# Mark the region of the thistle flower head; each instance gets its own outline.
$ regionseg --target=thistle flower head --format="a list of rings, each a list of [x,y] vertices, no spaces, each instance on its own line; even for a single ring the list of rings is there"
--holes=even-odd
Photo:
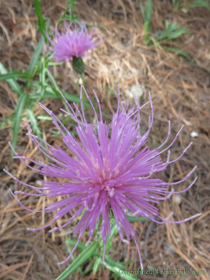
[[[130,242],[131,237],[137,245],[142,271],[142,262],[139,247],[136,240],[136,234],[126,215],[147,217],[157,223],[162,224],[166,222],[173,223],[181,223],[199,215],[199,214],[185,220],[176,222],[169,220],[173,213],[166,218],[162,218],[157,207],[153,204],[169,198],[174,193],[181,193],[189,189],[195,181],[185,190],[179,191],[168,191],[168,185],[175,186],[187,179],[196,167],[183,179],[178,182],[170,183],[164,182],[160,179],[152,177],[154,173],[165,170],[168,165],[181,158],[191,144],[184,150],[178,158],[170,161],[170,151],[166,162],[162,161],[161,154],[168,150],[176,140],[181,129],[167,148],[163,148],[170,137],[170,121],[167,139],[157,148],[150,150],[146,145],[153,122],[153,108],[151,100],[141,107],[136,99],[136,107],[130,107],[120,101],[120,91],[118,95],[118,107],[109,126],[103,120],[100,104],[97,96],[94,92],[100,114],[99,117],[88,95],[85,91],[87,97],[94,111],[96,122],[95,126],[87,122],[81,102],[81,113],[74,103],[75,111],[63,96],[72,113],[64,112],[77,122],[76,130],[79,140],[69,132],[57,117],[48,108],[41,104],[40,105],[53,119],[54,124],[63,136],[63,141],[68,149],[74,154],[74,158],[58,146],[54,147],[33,134],[29,125],[29,136],[41,152],[54,162],[47,165],[40,162],[31,161],[39,166],[41,170],[36,169],[25,162],[28,158],[19,156],[14,150],[16,156],[30,168],[46,176],[64,178],[66,182],[43,181],[42,189],[20,182],[38,192],[36,193],[16,192],[34,196],[63,197],[63,199],[46,206],[45,212],[54,212],[52,220],[46,225],[35,230],[46,228],[68,213],[73,209],[77,208],[76,213],[63,225],[53,228],[50,232],[66,227],[84,211],[83,215],[73,230],[74,236],[78,235],[78,241],[74,249],[64,262],[70,258],[85,231],[89,230],[89,238],[88,245],[93,236],[97,221],[101,218],[101,234],[104,246],[103,262],[105,254],[105,247],[110,231],[109,210],[113,212],[121,239],[125,242]],[[143,136],[140,132],[141,108],[149,103],[151,107],[151,117],[149,117],[149,128]],[[47,147],[40,145],[39,141],[43,142]],[[81,95],[85,89],[81,86]],[[27,209],[19,200],[18,201],[23,207]],[[13,177],[16,181],[20,181]]]
[[[52,40],[46,33],[48,39],[51,44],[51,48],[50,48],[54,58],[56,62],[65,61],[70,61],[74,57],[84,57],[86,51],[90,50],[100,45],[103,41],[101,38],[100,41],[96,35],[94,38],[95,28],[92,28],[90,35],[83,21],[76,24],[64,22],[65,32],[59,33],[57,26],[55,28],[54,38]]]

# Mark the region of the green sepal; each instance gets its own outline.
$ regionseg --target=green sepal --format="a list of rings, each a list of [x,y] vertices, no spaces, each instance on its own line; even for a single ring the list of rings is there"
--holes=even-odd
[[[82,57],[78,56],[80,57],[73,56],[72,61],[72,65],[73,69],[76,73],[80,74],[84,73],[85,69],[85,65],[83,61]]]

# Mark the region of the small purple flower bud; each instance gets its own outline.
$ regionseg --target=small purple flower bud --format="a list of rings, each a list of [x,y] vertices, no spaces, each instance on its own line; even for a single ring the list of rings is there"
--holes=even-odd
[[[94,38],[94,35],[96,28],[92,28],[90,35],[83,21],[76,24],[64,22],[65,27],[66,31],[60,34],[56,25],[54,36],[52,40],[47,33],[46,35],[51,45],[52,46],[48,48],[53,55],[56,62],[65,61],[69,62],[73,57],[85,57],[85,52],[94,48],[101,44],[104,41],[96,36]]]

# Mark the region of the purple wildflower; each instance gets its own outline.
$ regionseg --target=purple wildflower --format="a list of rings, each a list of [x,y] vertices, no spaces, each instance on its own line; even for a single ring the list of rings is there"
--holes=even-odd
[[[118,94],[118,106],[117,111],[113,116],[111,124],[107,125],[103,120],[99,101],[95,91],[94,94],[97,101],[100,114],[99,119],[91,100],[82,86],[80,94],[82,113],[74,103],[75,112],[63,95],[63,97],[72,113],[62,110],[77,122],[77,131],[80,142],[70,133],[56,116],[47,108],[43,104],[39,104],[53,119],[54,124],[63,136],[63,141],[69,150],[74,153],[76,159],[72,158],[63,150],[57,146],[53,147],[38,137],[34,135],[28,123],[29,133],[28,135],[41,152],[54,162],[47,165],[41,162],[36,162],[26,157],[19,156],[14,150],[16,157],[27,166],[43,175],[68,179],[66,183],[47,181],[43,181],[42,189],[20,182],[38,192],[36,193],[27,193],[19,191],[15,192],[33,196],[45,196],[50,197],[67,196],[63,199],[46,206],[45,212],[55,212],[51,221],[46,225],[36,229],[28,229],[34,231],[48,227],[77,206],[78,209],[68,222],[58,227],[53,228],[50,232],[66,227],[85,210],[83,215],[73,230],[73,236],[79,234],[77,243],[71,253],[63,263],[69,260],[84,232],[89,228],[89,239],[86,245],[90,243],[97,221],[101,215],[102,221],[100,230],[104,246],[103,263],[105,256],[105,248],[110,232],[109,212],[112,208],[120,236],[123,242],[130,242],[130,237],[132,237],[137,246],[141,267],[143,269],[139,247],[136,240],[136,234],[126,215],[147,217],[158,224],[171,223],[182,223],[201,215],[199,214],[181,221],[170,221],[171,214],[166,218],[160,217],[158,208],[151,204],[167,199],[174,193],[181,193],[187,191],[193,185],[197,177],[187,189],[180,191],[168,191],[168,185],[174,186],[186,180],[196,168],[195,166],[185,178],[177,182],[171,183],[164,182],[159,179],[151,178],[154,173],[165,170],[168,165],[180,159],[192,143],[184,150],[178,158],[170,161],[170,151],[168,151],[167,161],[163,163],[160,155],[168,150],[176,140],[183,126],[181,128],[171,143],[167,148],[160,150],[168,141],[170,134],[170,120],[167,138],[158,148],[150,151],[146,145],[153,122],[153,108],[151,99],[141,107],[135,98],[136,109],[120,102],[120,90]],[[150,102],[152,115],[149,119],[149,128],[144,135],[140,135],[140,109]],[[96,125],[87,123],[82,104],[82,91],[83,89],[93,109],[96,120]],[[40,170],[30,166],[23,160],[28,160],[42,168]],[[23,208],[33,212],[42,212],[28,209],[13,195]],[[40,145],[38,141],[42,141],[47,148]],[[20,181],[5,171],[18,182]]]
[[[90,34],[89,34],[87,29],[84,23],[82,22],[75,24],[73,30],[71,30],[73,23],[68,24],[67,22],[64,22],[66,32],[59,33],[59,32],[56,25],[55,30],[55,32],[53,40],[50,38],[48,34],[46,34],[48,39],[52,46],[50,49],[52,53],[54,58],[57,62],[64,61],[70,61],[74,56],[77,57],[84,57],[86,51],[90,50],[96,47],[102,43],[103,41],[102,39],[98,40],[98,37],[93,38],[94,33],[96,28],[92,28],[92,30]]]

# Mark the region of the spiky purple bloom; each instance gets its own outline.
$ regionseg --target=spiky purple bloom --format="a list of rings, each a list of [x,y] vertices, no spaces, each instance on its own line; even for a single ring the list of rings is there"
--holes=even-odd
[[[26,157],[19,156],[15,151],[15,158],[19,159],[30,168],[46,176],[64,178],[67,182],[63,183],[43,180],[42,189],[20,182],[38,192],[36,193],[15,192],[33,196],[44,196],[51,197],[64,196],[65,198],[46,206],[45,212],[54,212],[53,218],[48,224],[37,229],[29,229],[34,231],[48,227],[76,207],[78,209],[68,222],[58,227],[53,228],[50,232],[66,227],[85,210],[83,215],[75,227],[73,236],[78,235],[78,241],[71,253],[63,263],[70,258],[85,231],[89,229],[89,238],[88,245],[94,233],[97,221],[102,217],[101,234],[104,246],[103,262],[104,260],[106,243],[110,232],[109,212],[112,208],[122,242],[130,242],[130,236],[134,240],[138,249],[141,267],[143,269],[139,247],[136,240],[136,234],[126,215],[147,217],[158,224],[168,223],[181,223],[201,215],[198,214],[190,218],[176,222],[169,220],[173,213],[166,218],[160,217],[158,208],[151,204],[167,199],[174,193],[181,193],[187,191],[195,181],[186,189],[181,191],[168,191],[168,185],[177,185],[187,179],[192,173],[196,167],[181,181],[169,183],[151,177],[154,173],[165,170],[168,165],[180,159],[192,143],[191,142],[178,158],[170,161],[170,151],[168,151],[167,161],[163,163],[160,155],[168,150],[176,140],[181,131],[182,127],[168,147],[161,150],[169,139],[170,133],[170,121],[167,139],[158,147],[150,151],[146,145],[153,122],[153,108],[151,100],[141,107],[135,98],[136,109],[120,102],[120,91],[118,95],[118,108],[112,119],[111,124],[107,125],[103,120],[99,101],[95,91],[94,94],[97,101],[100,114],[99,118],[87,93],[85,93],[93,109],[96,120],[96,125],[87,123],[82,104],[82,92],[82,86],[80,96],[82,113],[74,103],[75,112],[63,95],[63,97],[72,113],[62,110],[77,122],[77,131],[80,141],[66,129],[59,119],[47,108],[43,104],[39,104],[53,119],[54,124],[63,136],[63,141],[67,147],[76,157],[76,160],[59,147],[52,146],[33,134],[29,125],[29,136],[42,153],[54,162],[47,165],[41,162],[36,162]],[[140,109],[150,102],[152,115],[149,119],[149,128],[144,135],[140,135]],[[29,160],[39,166],[41,170],[32,167],[23,160]],[[28,209],[13,194],[23,208],[33,212],[41,212]],[[38,140],[44,142],[47,148],[40,145]],[[20,181],[5,171],[17,181]]]
[[[86,51],[90,50],[96,47],[104,41],[96,36],[94,38],[95,28],[92,28],[90,35],[83,21],[76,24],[64,22],[65,32],[59,33],[57,26],[55,27],[55,31],[53,39],[50,38],[48,34],[46,34],[48,39],[52,46],[51,46],[50,50],[52,53],[54,58],[56,62],[65,61],[70,61],[74,57],[84,57]]]

